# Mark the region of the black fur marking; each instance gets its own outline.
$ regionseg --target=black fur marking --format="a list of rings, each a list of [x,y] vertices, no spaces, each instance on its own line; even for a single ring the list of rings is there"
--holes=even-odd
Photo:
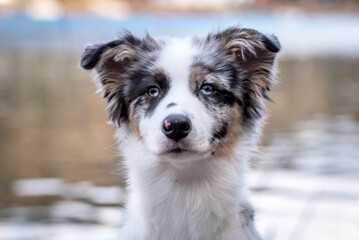
[[[225,90],[215,90],[218,92],[214,96],[218,102],[219,102],[224,105],[227,105],[232,106],[235,101],[236,98],[232,92]]]
[[[101,57],[101,55],[106,49],[114,47],[122,44],[125,42],[122,40],[116,40],[108,43],[102,44],[97,44],[89,46],[87,46],[81,58],[80,64],[84,69],[89,70],[94,68]]]
[[[123,36],[120,36],[120,38],[116,40],[107,43],[101,44],[97,44],[89,46],[87,46],[81,58],[80,64],[84,69],[89,70],[94,68],[100,59],[103,52],[107,49],[115,47],[122,44],[128,44],[134,46],[139,45],[142,41],[135,37],[130,33],[128,32],[124,32]]]
[[[169,108],[173,107],[177,105],[176,103],[171,103],[167,105],[167,108]]]
[[[213,95],[204,95],[200,96],[207,102],[210,102],[215,105],[222,107],[223,106],[232,106],[236,100],[236,98],[233,93],[227,90],[223,89],[219,89],[217,88],[214,93]],[[206,103],[205,104],[208,106]]]
[[[275,35],[263,35],[262,33],[262,40],[267,50],[271,52],[276,53],[280,51],[281,47],[281,46],[278,39]]]
[[[150,115],[158,104],[163,98],[167,92],[169,87],[168,79],[165,77],[153,76],[153,73],[144,69],[141,71],[134,71],[133,75],[130,76],[131,81],[129,82],[130,86],[127,94],[128,102],[131,102],[140,97],[146,102],[147,109],[145,109],[145,113],[147,116]],[[156,97],[152,97],[147,94],[148,89],[152,86],[157,86],[160,90],[160,95]]]
[[[116,103],[110,106],[108,110],[109,112],[109,117],[111,121],[116,122],[117,122],[119,125],[121,121],[127,121],[128,119],[128,109],[126,101],[125,103],[125,98],[121,93],[117,93],[114,97],[115,99],[113,100],[117,102]]]
[[[220,139],[224,138],[227,134],[228,130],[228,123],[225,122],[225,124],[224,122],[220,130],[214,134],[213,138],[216,139]]]
[[[131,102],[141,96],[146,94],[149,87],[151,86],[155,86],[159,87],[156,83],[153,78],[150,74],[143,71],[139,71],[129,78],[132,80],[129,82],[130,86],[128,91],[126,94],[128,98],[128,102]]]
[[[240,76],[238,76],[239,74],[236,69],[237,68],[232,65],[231,64],[228,68],[230,75],[230,87],[233,89],[237,87],[240,82]]]
[[[112,92],[106,92],[104,96],[104,98],[107,98],[107,101],[110,102],[111,102],[111,101],[116,95],[116,93]]]
[[[252,95],[256,95],[256,92],[253,91],[251,87],[252,83],[249,79],[245,79],[242,83],[243,91],[243,96],[240,102],[238,103],[242,106],[243,110],[243,117],[244,122],[248,122],[248,120],[255,119],[262,117],[263,111],[263,110],[256,100],[254,100]]]
[[[145,116],[149,117],[152,116],[153,113],[156,107],[160,102],[163,98],[167,91],[163,93],[164,94],[159,97],[151,98],[150,99],[148,102],[148,108],[146,109]]]
[[[242,213],[244,216],[246,220],[246,224],[249,225],[254,221],[254,217],[255,213],[253,209],[248,207],[249,208],[245,208],[242,212]]]

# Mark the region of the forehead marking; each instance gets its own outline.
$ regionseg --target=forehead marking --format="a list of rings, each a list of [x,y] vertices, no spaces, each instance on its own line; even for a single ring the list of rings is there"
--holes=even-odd
[[[196,55],[196,50],[193,46],[191,38],[186,38],[180,39],[174,38],[170,39],[163,49],[160,55],[159,60],[159,64],[169,75],[174,86],[174,82],[188,82],[190,68],[192,64],[195,53]]]
[[[172,102],[176,103],[178,107],[168,108],[172,111],[184,111],[182,110],[189,107],[189,103],[193,103],[194,97],[193,93],[190,88],[189,83],[190,74],[191,68],[193,64],[194,58],[198,52],[197,48],[193,47],[193,42],[191,38],[172,38],[168,39],[166,44],[163,48],[159,56],[158,64],[166,73],[168,77],[169,81],[169,90],[164,100],[165,107]]]

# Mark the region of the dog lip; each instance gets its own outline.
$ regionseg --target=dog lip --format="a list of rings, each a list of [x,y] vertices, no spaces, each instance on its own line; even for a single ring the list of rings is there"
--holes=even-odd
[[[180,147],[173,147],[175,148],[171,148],[164,151],[163,154],[180,154],[194,152],[189,149]]]
[[[187,151],[188,151],[188,150],[181,148],[175,148],[170,150],[167,152],[172,153],[181,153]]]

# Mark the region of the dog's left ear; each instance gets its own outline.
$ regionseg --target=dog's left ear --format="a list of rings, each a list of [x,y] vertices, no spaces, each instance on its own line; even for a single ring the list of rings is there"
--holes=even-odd
[[[242,99],[244,107],[244,113],[250,117],[260,117],[264,109],[263,104],[263,98],[270,99],[269,92],[274,81],[274,64],[276,56],[281,47],[277,37],[273,35],[266,35],[252,29],[240,28],[232,27],[214,36],[220,41],[227,53],[233,57],[239,77],[244,82],[241,82],[242,94]]]

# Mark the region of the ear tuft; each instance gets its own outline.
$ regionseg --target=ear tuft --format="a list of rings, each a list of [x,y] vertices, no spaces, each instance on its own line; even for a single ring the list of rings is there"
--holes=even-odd
[[[271,34],[272,35],[264,35],[263,33],[262,37],[262,41],[264,44],[267,50],[271,52],[276,53],[281,49],[281,46],[278,39],[275,35]]]
[[[87,46],[81,58],[80,64],[84,69],[89,70],[94,68],[100,59],[102,53],[105,49],[107,47],[106,44],[94,44],[96,45]]]
[[[86,47],[84,52],[81,58],[80,64],[84,69],[89,70],[94,68],[97,64],[101,58],[102,53],[107,49],[109,48],[113,48],[124,43],[124,41],[119,39],[120,40],[115,40],[107,43],[90,45]]]

